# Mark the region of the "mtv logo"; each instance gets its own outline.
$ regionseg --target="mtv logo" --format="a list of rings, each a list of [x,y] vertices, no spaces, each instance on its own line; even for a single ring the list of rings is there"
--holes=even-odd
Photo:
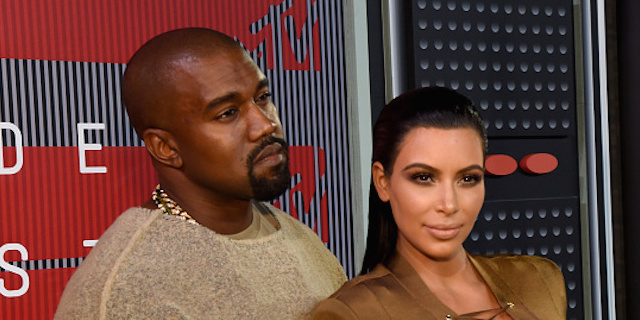
[[[257,51],[261,44],[264,44],[262,51],[256,53],[258,58],[266,55],[268,69],[274,69],[276,57],[281,57],[283,70],[310,71],[312,62],[315,71],[321,71],[319,24],[319,18],[311,16],[312,12],[318,12],[313,7],[317,4],[317,0],[273,0],[263,1],[237,0],[234,5],[236,12],[224,26],[220,29],[227,34],[234,37],[250,52]],[[224,8],[226,0],[219,0],[215,7]]]
[[[300,214],[305,215],[311,214],[311,206],[313,201],[320,201],[320,222],[316,220],[314,224],[311,228],[319,235],[323,242],[327,243],[329,241],[328,228],[328,218],[327,195],[325,190],[319,190],[317,186],[326,173],[326,168],[325,153],[323,149],[310,146],[289,146],[290,165],[289,165],[291,176],[295,182],[299,177],[298,182],[288,191],[289,214],[295,218],[300,219]],[[294,200],[297,192],[302,196],[302,206],[296,204]],[[278,200],[273,206],[281,208],[281,204]],[[320,230],[318,230],[318,224],[320,224]]]

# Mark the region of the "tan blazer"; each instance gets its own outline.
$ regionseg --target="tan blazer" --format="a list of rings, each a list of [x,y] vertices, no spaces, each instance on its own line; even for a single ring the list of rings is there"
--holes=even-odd
[[[395,255],[387,265],[379,264],[368,274],[354,278],[346,283],[335,293],[316,307],[313,319],[321,320],[326,319],[424,319],[445,320],[447,315],[457,315],[437,299],[406,260],[401,255]],[[552,261],[540,257],[511,255],[477,256],[469,255],[470,260],[487,283],[501,305],[513,302],[514,306],[507,311],[513,319],[541,319],[545,320],[566,319],[566,295],[563,276],[559,268]]]

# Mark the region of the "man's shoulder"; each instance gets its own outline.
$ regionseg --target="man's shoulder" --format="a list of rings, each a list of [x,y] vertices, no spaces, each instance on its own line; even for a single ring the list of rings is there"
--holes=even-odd
[[[265,204],[280,223],[283,240],[281,250],[286,246],[289,253],[299,257],[302,264],[309,270],[315,270],[316,275],[326,274],[326,279],[331,282],[332,292],[346,281],[346,277],[344,270],[334,254],[327,248],[318,235],[310,228],[295,218],[269,204]]]
[[[128,209],[118,216],[114,222],[110,225],[100,237],[96,245],[91,251],[87,258],[100,257],[105,258],[109,258],[108,252],[120,253],[129,242],[134,237],[149,225],[150,221],[154,220],[159,216],[159,211],[151,210],[138,207],[133,207]]]
[[[261,206],[267,210],[263,214],[267,212],[272,213],[275,217],[278,222],[285,233],[293,232],[298,233],[300,232],[306,236],[315,235],[315,233],[306,225],[290,215],[278,208],[268,203],[264,202],[257,203],[258,209]]]
[[[296,250],[312,251],[316,254],[326,255],[327,254],[332,256],[329,250],[325,247],[320,238],[312,229],[294,217],[293,217],[281,210],[267,203],[262,203],[269,212],[273,214],[280,225],[280,231],[287,244],[293,248],[297,248]]]
[[[120,232],[126,232],[138,229],[145,224],[148,223],[149,219],[154,219],[159,215],[160,211],[147,209],[140,207],[131,207],[119,215],[113,223],[109,227],[101,237],[101,239],[106,236],[108,237],[111,233]]]
[[[122,257],[126,254],[127,250],[135,240],[135,236],[153,219],[157,216],[157,212],[137,207],[128,209],[120,215],[99,239],[96,245],[74,273],[63,293],[57,312],[57,317],[66,319],[83,318],[90,318],[97,315],[103,301],[101,299],[105,291],[109,286],[109,279],[114,276],[114,270],[118,269],[119,262],[123,261]]]

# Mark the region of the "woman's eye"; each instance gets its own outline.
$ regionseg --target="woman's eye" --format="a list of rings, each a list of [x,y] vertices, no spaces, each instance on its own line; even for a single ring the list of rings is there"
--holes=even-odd
[[[474,185],[482,181],[482,176],[478,175],[467,175],[462,178],[462,182],[465,184]]]
[[[427,174],[416,174],[412,176],[413,180],[414,180],[421,183],[427,183],[432,181],[432,176]]]

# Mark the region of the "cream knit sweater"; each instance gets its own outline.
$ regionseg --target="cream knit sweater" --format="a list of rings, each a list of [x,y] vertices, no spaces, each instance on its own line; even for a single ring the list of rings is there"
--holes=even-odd
[[[123,213],[103,235],[68,283],[56,312],[55,319],[303,319],[308,317],[316,303],[332,294],[347,278],[337,260],[310,229],[276,208],[269,206],[282,227],[277,232],[261,238],[249,240],[232,240],[201,226],[191,224],[156,210],[132,208]]]

